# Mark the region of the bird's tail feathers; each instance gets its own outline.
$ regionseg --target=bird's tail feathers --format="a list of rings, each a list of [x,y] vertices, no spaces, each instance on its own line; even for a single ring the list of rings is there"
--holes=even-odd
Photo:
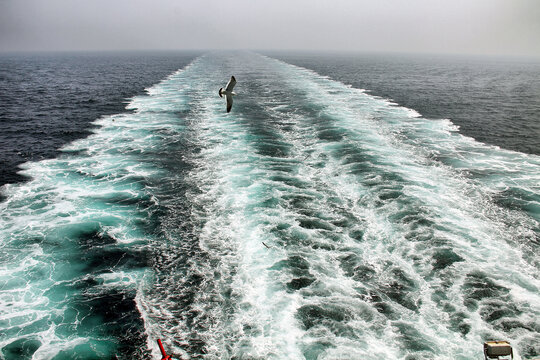
[[[220,88],[219,91],[219,96],[222,97],[222,92],[223,88]]]

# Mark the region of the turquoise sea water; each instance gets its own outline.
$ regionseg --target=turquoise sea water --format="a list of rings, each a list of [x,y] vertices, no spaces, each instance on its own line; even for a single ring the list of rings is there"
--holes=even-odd
[[[540,157],[483,144],[461,134],[449,119],[425,119],[418,112],[304,68],[253,53],[207,53],[130,100],[125,112],[96,119],[93,134],[64,146],[59,157],[22,165],[29,182],[5,185],[1,190],[6,200],[0,203],[0,310],[0,346],[4,358],[62,359],[159,358],[155,339],[162,338],[167,349],[184,358],[219,359],[481,359],[483,340],[508,339],[522,358],[540,355],[540,273],[539,244],[540,198]],[[238,81],[235,102],[229,115],[217,93],[232,73]]]

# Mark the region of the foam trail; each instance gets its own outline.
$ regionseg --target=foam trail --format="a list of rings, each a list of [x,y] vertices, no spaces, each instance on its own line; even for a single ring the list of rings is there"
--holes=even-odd
[[[460,135],[448,120],[423,120],[418,114],[306,70],[262,57],[238,53],[233,57],[205,56],[184,73],[182,83],[190,83],[189,110],[185,115],[186,130],[168,152],[182,154],[183,168],[160,182],[174,185],[160,195],[171,216],[162,227],[172,249],[166,245],[143,303],[152,332],[169,339],[168,345],[187,356],[271,358],[408,358],[472,358],[479,355],[479,344],[490,337],[511,339],[518,350],[534,354],[538,291],[537,237],[538,215],[527,207],[509,208],[496,199],[502,191],[517,187],[531,198],[530,209],[537,205],[538,158],[482,145]],[[226,116],[209,79],[219,78],[223,72],[235,74],[243,90],[233,114]],[[473,173],[479,167],[496,168],[488,177]],[[174,190],[182,187],[182,197]],[[474,160],[462,155],[473,154]]]
[[[21,173],[30,178],[27,183],[5,186],[2,190],[7,199],[0,204],[1,265],[0,270],[0,322],[3,328],[0,343],[3,356],[7,359],[22,353],[34,359],[93,358],[145,358],[148,354],[144,325],[134,301],[138,285],[146,272],[149,252],[147,248],[155,223],[156,201],[146,184],[149,178],[160,176],[160,170],[153,165],[150,155],[159,144],[164,131],[168,130],[170,117],[163,106],[159,114],[143,115],[141,111],[104,117],[94,123],[99,126],[89,138],[77,141],[65,147],[62,155],[55,159],[23,164]],[[152,96],[136,97],[131,104],[141,109],[152,104]],[[166,89],[174,75],[150,90],[149,93]]]
[[[101,333],[87,330],[83,322],[93,317],[67,300],[66,292],[49,290],[75,278],[87,294],[127,294],[144,320],[144,336],[136,332],[132,338],[144,342],[143,351],[131,357],[159,356],[154,340],[161,337],[167,349],[186,358],[315,359],[359,358],[376,359],[468,359],[481,357],[481,342],[491,338],[511,340],[519,356],[537,356],[540,311],[538,245],[540,162],[539,158],[486,146],[461,135],[449,120],[426,120],[417,113],[310,71],[252,53],[207,53],[130,103],[134,113],[100,119],[101,129],[92,136],[67,148],[66,156],[28,168],[35,180],[23,186],[5,188],[8,200],[2,204],[3,239],[15,234],[11,242],[2,242],[7,254],[14,248],[25,250],[5,267],[6,280],[13,288],[1,291],[6,307],[18,304],[9,328],[16,334],[20,325],[51,319],[53,313],[66,319],[74,307],[73,317],[24,336],[9,335],[3,346],[24,340],[26,348],[38,347],[34,355],[55,349],[110,354],[121,350],[122,341],[98,342]],[[96,260],[84,256],[79,268],[68,263],[71,259],[93,249],[111,250],[120,262],[86,271]],[[234,109],[229,115],[215,90],[233,73],[238,81]],[[64,335],[58,328],[76,323],[79,330]],[[39,270],[39,281],[27,276],[33,267]],[[137,324],[132,318],[119,322]],[[60,255],[52,250],[66,248]],[[67,279],[58,276],[71,272]]]

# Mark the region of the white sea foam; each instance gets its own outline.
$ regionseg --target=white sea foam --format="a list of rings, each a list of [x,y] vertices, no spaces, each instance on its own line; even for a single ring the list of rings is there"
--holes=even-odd
[[[155,199],[148,194],[143,182],[160,174],[160,170],[148,161],[141,161],[141,155],[152,150],[161,139],[154,131],[173,128],[168,114],[141,116],[136,113],[102,117],[94,122],[99,126],[91,135],[63,147],[64,154],[55,159],[23,164],[21,173],[31,178],[27,183],[2,187],[6,200],[0,204],[0,235],[4,254],[0,269],[0,312],[5,336],[0,341],[0,347],[5,349],[8,344],[30,340],[39,342],[32,359],[50,359],[61,353],[68,354],[76,352],[80,355],[112,357],[116,339],[84,337],[76,335],[88,333],[86,317],[93,316],[88,310],[91,300],[80,309],[77,300],[81,296],[101,298],[103,292],[133,292],[147,270],[122,266],[123,258],[131,251],[142,251],[149,242],[148,235],[136,224],[147,221],[149,213],[143,202],[148,198],[150,206],[155,205]],[[165,81],[147,90],[151,96],[134,97],[130,105],[139,112],[177,109],[182,96],[172,95],[156,110],[160,103],[152,99],[172,91]],[[109,253],[126,251],[110,269],[92,274],[79,259],[97,254],[101,249],[105,250],[102,261],[108,262]],[[79,237],[90,233],[103,239],[103,243],[91,245],[87,251]],[[75,284],[96,283],[81,294],[77,292]]]
[[[102,222],[98,230],[121,246],[141,246],[152,249],[152,268],[141,270],[119,269],[94,277],[105,287],[137,289],[136,304],[144,319],[148,347],[157,358],[156,338],[162,338],[169,352],[212,359],[238,357],[273,359],[406,358],[470,359],[481,356],[481,343],[489,335],[529,344],[540,312],[538,262],[523,236],[533,237],[537,220],[528,213],[499,206],[494,199],[505,191],[537,192],[540,163],[537,157],[501,150],[462,136],[450,120],[423,119],[417,112],[301,68],[264,57],[243,54],[241,62],[208,54],[131,101],[128,107],[136,113],[99,119],[100,130],[64,149],[81,154],[26,166],[26,173],[37,179],[20,187],[6,187],[9,208],[4,235],[18,232],[60,243],[76,225],[92,226],[92,219]],[[17,274],[41,266],[45,279],[40,289],[46,289],[56,271],[43,266],[51,257],[36,243],[1,270],[13,284],[13,291],[1,293],[4,302],[30,295],[28,284]],[[112,199],[147,201],[163,209],[158,235],[148,236],[133,224],[146,220],[137,205],[118,206],[112,211],[101,206]],[[237,75],[239,94],[231,114],[226,114],[212,82],[226,70]],[[39,290],[33,301],[20,306],[8,320],[27,322],[54,310],[36,311],[48,298]],[[56,343],[71,348],[76,345],[54,336],[52,326],[40,354],[46,354]],[[186,162],[185,168],[172,166],[157,155]],[[523,327],[504,329],[513,322],[523,323]],[[500,319],[485,320],[499,309]],[[42,203],[26,200],[39,194]],[[76,169],[77,176],[65,170]],[[279,86],[267,82],[271,77]]]

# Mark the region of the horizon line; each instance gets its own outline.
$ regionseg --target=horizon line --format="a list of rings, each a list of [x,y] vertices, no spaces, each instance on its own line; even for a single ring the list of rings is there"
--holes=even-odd
[[[124,49],[24,49],[8,50],[0,49],[0,55],[35,54],[59,54],[63,53],[82,54],[111,53],[127,53],[176,52],[206,52],[237,51],[270,52],[324,54],[333,54],[340,53],[344,54],[399,55],[449,56],[461,57],[496,58],[525,59],[536,60],[540,60],[540,55],[526,54],[490,53],[447,52],[425,51],[407,51],[385,50],[336,49],[304,49],[282,48],[252,49],[254,48],[233,48],[229,49],[211,48],[146,48],[144,49],[140,48]]]

